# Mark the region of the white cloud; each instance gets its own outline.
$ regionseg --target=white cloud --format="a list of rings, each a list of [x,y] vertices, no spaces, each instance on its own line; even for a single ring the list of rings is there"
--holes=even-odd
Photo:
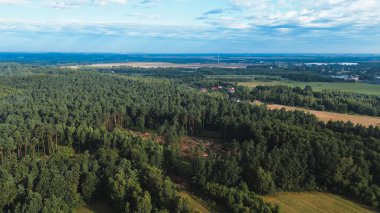
[[[112,4],[123,4],[127,3],[128,0],[71,0],[61,1],[53,0],[55,1],[46,0],[45,2],[49,5],[55,8],[63,9],[76,6],[85,5],[100,5],[102,6]]]
[[[370,36],[377,35],[380,31],[380,0],[295,0],[229,0],[233,7],[228,6],[222,7],[218,4],[217,10],[211,10],[204,14],[205,11],[199,11],[199,15],[204,15],[193,23],[189,22],[183,25],[195,25],[193,26],[181,26],[176,22],[171,22],[175,17],[164,16],[142,10],[135,9],[134,3],[162,2],[155,0],[137,0],[133,1],[121,0],[56,0],[52,1],[44,0],[15,0],[11,1],[0,0],[1,4],[20,2],[38,3],[39,7],[51,6],[57,8],[68,8],[89,5],[96,6],[126,4],[132,5],[132,9],[123,11],[124,18],[117,19],[121,23],[114,23],[116,19],[109,21],[104,17],[95,20],[101,20],[105,22],[98,22],[76,16],[77,20],[70,20],[75,18],[68,15],[66,21],[62,18],[42,19],[31,19],[36,22],[31,22],[25,18],[21,20],[0,20],[0,33],[24,33],[29,32],[37,34],[47,34],[80,35],[131,36],[177,38],[186,38],[210,40],[224,39],[241,40],[261,39],[265,40],[290,38],[296,40],[302,40],[306,38],[340,38],[361,35],[365,32]],[[70,10],[61,12],[70,14]],[[182,19],[181,14],[177,16]],[[184,0],[176,0],[179,2]]]
[[[123,4],[127,3],[127,0],[93,0],[93,1],[95,4],[104,5],[115,3],[116,4]]]
[[[281,25],[288,24],[297,25],[301,27],[319,27],[323,28],[336,27],[344,25],[359,26],[375,26],[380,24],[380,0],[305,0],[301,1],[291,0],[230,0],[233,5],[243,10],[244,15],[251,17],[251,25]]]
[[[28,2],[25,0],[0,0],[0,4],[10,4],[8,5],[22,4]]]

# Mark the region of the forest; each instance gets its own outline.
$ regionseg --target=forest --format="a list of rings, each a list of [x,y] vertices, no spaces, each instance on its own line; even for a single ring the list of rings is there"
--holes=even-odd
[[[366,127],[350,123],[336,122],[322,123],[315,116],[298,111],[292,112],[281,110],[268,111],[264,106],[255,106],[244,102],[238,103],[227,96],[199,92],[193,81],[186,83],[187,79],[133,76],[97,70],[72,70],[59,68],[7,64],[1,67],[0,90],[0,155],[1,159],[0,174],[0,212],[70,212],[84,202],[103,199],[117,212],[195,212],[187,200],[180,197],[174,180],[176,176],[182,178],[194,189],[213,201],[221,204],[229,212],[281,212],[281,206],[265,203],[260,196],[281,191],[325,191],[339,194],[375,208],[380,208],[380,127]],[[184,137],[202,135],[206,132],[213,132],[221,141],[222,150],[213,150],[199,145],[188,158],[181,157],[181,143]],[[129,133],[129,129],[142,131],[147,130],[155,131],[165,139],[162,143]],[[317,99],[319,95],[306,87],[298,92]],[[188,161],[191,167],[188,172],[183,172],[182,161]],[[337,104],[349,104],[343,94],[337,94],[343,97]],[[262,88],[262,94],[273,92],[271,88]],[[378,103],[366,98],[365,104]],[[288,92],[288,88],[277,88]],[[320,96],[329,97],[329,93]]]

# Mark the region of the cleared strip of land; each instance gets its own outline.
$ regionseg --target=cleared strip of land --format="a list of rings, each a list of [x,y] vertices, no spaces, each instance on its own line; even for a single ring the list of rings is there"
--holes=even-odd
[[[280,193],[263,197],[266,202],[279,204],[282,210],[286,213],[302,213],[306,212],[311,213],[344,213],[348,212],[353,213],[372,213],[377,211],[339,196],[328,193],[312,192],[304,192],[300,193],[296,192],[284,192]]]
[[[189,193],[185,191],[183,191],[178,194],[182,197],[182,198],[187,199],[192,207],[196,210],[201,213],[211,213],[209,207],[205,206],[202,202],[198,200],[200,198],[197,198]]]
[[[327,122],[331,120],[336,121],[343,121],[347,122],[350,121],[355,124],[361,124],[367,127],[371,125],[376,126],[380,126],[380,118],[378,117],[374,117],[357,115],[353,115],[338,113],[329,112],[313,110],[297,107],[293,107],[281,105],[274,104],[272,105],[267,105],[268,109],[280,109],[285,108],[285,109],[290,111],[299,110],[307,112],[315,115],[322,121]]]
[[[63,66],[63,68],[66,68],[77,69],[85,67],[102,68],[123,67],[128,67],[149,68],[188,68],[192,69],[205,68],[227,68],[231,69],[242,68],[246,68],[248,64],[231,63],[197,63],[179,64],[175,63],[159,62],[126,62],[124,63],[101,63],[97,64],[81,65],[67,66]]]
[[[73,212],[78,213],[110,213],[114,212],[108,204],[104,201],[98,201],[96,202],[92,202],[88,204],[85,203],[73,211]]]

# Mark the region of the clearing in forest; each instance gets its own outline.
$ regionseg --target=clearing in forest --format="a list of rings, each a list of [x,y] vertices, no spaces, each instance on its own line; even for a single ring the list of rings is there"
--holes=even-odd
[[[184,191],[182,191],[178,193],[182,198],[187,199],[192,207],[196,210],[201,213],[211,213],[211,212],[208,206],[205,205],[200,198],[197,197],[193,195],[188,192]]]
[[[287,110],[291,111],[298,110],[306,112],[313,114],[317,117],[322,121],[327,122],[331,120],[334,121],[342,121],[346,122],[350,121],[354,124],[360,124],[367,127],[371,125],[376,126],[380,126],[380,118],[378,117],[373,117],[361,115],[354,115],[338,113],[322,111],[312,110],[307,109],[299,107],[293,107],[282,105],[272,104],[274,105],[267,105],[267,108],[272,110],[275,109],[280,109],[284,108]]]
[[[202,153],[203,157],[207,157],[210,150],[214,150],[212,151],[218,150],[218,151],[222,150],[222,147],[219,140],[208,138],[194,137],[188,136],[184,136],[182,140],[181,147],[181,153],[183,157],[190,157],[194,154],[192,153],[197,147],[202,146],[206,149],[204,153]]]
[[[265,201],[271,203],[275,204],[279,204],[282,210],[286,213],[301,213],[305,212],[312,213],[337,213],[341,212],[344,213],[348,212],[353,213],[369,213],[376,212],[376,210],[370,208],[360,204],[354,202],[340,196],[328,193],[314,192],[283,192],[272,195],[263,197]]]
[[[96,202],[86,203],[82,205],[75,210],[73,211],[76,213],[110,213],[114,212],[110,206],[104,201],[98,201]]]

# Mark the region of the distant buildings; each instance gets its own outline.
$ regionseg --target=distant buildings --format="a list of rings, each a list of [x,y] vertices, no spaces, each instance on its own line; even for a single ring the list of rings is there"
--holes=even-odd
[[[338,63],[338,65],[349,66],[356,66],[359,64],[357,63]]]
[[[329,64],[327,63],[305,63],[306,66],[326,66]]]
[[[335,76],[331,76],[331,78],[340,79],[345,80],[350,78],[350,76],[348,75],[339,75]]]
[[[356,82],[360,80],[359,77],[360,76],[354,75],[349,76],[351,75],[339,75],[337,76],[330,76],[331,78],[340,79],[347,81],[351,81]]]
[[[232,94],[236,92],[236,89],[234,87],[228,88],[225,89],[227,90],[223,90],[223,86],[215,86],[210,89],[213,91],[225,91],[229,94]],[[208,91],[208,89],[203,87],[204,88],[200,88],[199,91],[202,93],[207,93]]]
[[[354,81],[355,82],[359,81],[359,76],[351,76],[349,79],[350,81]]]
[[[221,86],[215,86],[211,88],[213,89],[211,90],[220,90],[224,88]]]
[[[306,66],[321,66],[334,65],[349,66],[356,66],[360,64],[356,63],[305,63]]]
[[[275,62],[275,64],[277,67],[284,68],[288,68],[289,67],[289,63],[285,62]]]
[[[235,93],[235,89],[233,86],[232,88],[228,88],[227,92],[231,94]]]

